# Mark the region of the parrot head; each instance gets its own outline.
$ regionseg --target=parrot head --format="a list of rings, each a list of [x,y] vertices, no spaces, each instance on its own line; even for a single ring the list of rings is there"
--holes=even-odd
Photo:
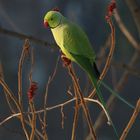
[[[59,11],[55,10],[52,10],[52,11],[47,12],[44,18],[44,26],[47,27],[54,28],[60,25],[62,17],[62,15]]]

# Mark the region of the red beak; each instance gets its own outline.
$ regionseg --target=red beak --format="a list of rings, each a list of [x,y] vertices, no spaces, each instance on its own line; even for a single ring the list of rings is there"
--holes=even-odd
[[[48,28],[49,26],[48,22],[46,21],[44,21],[44,27]]]

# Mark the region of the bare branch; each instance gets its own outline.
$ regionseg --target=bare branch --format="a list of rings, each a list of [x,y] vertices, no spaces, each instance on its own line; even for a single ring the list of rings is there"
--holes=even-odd
[[[16,32],[12,31],[9,30],[4,28],[0,27],[0,33],[6,35],[13,37],[18,38],[23,40],[28,39],[33,42],[39,45],[46,46],[50,46],[54,48],[56,48],[57,45],[55,44],[51,44],[44,40],[39,39],[35,37],[31,36]]]
[[[127,125],[122,134],[120,138],[120,140],[125,140],[129,132],[137,117],[140,111],[140,98],[137,102],[136,107],[133,113],[133,114],[130,119]]]
[[[133,18],[137,27],[139,34],[140,36],[140,10],[139,5],[137,1],[138,0],[125,0],[125,1],[129,8],[131,12]]]
[[[64,117],[65,117],[64,113],[63,109],[64,110],[63,106],[61,106],[61,126],[64,130]]]
[[[74,93],[78,95],[76,97],[80,98],[82,107],[86,117],[87,121],[90,131],[91,135],[93,139],[94,140],[96,140],[96,135],[93,127],[92,122],[88,108],[84,100],[83,94],[81,93],[81,89],[80,89],[78,81],[76,76],[72,67],[72,65],[69,65],[68,68],[69,73],[72,79],[76,89],[76,93]]]
[[[26,55],[29,50],[30,44],[29,45],[29,40],[28,39],[24,41],[26,42],[24,43],[21,55],[19,62],[18,69],[18,93],[19,103],[22,107],[22,69],[23,65]]]
[[[136,50],[140,51],[140,45],[139,44],[131,34],[126,27],[120,17],[120,15],[119,15],[117,10],[115,10],[114,15],[115,19],[118,24],[117,24],[122,32],[128,40],[132,45],[132,48],[133,46]]]
[[[63,103],[58,104],[54,106],[45,108],[45,110],[50,111],[54,109],[61,108],[63,105],[63,107],[71,103],[77,99],[75,98],[71,98],[73,99],[68,100]],[[15,117],[21,116],[21,113],[16,113],[14,114],[13,114],[8,117],[2,121],[1,120],[0,125],[2,125],[6,122]],[[97,100],[88,98],[84,98],[85,101],[88,102],[92,102],[97,104],[104,110],[105,110],[102,104]],[[39,114],[44,112],[44,109],[40,109],[42,110],[35,111],[35,114]],[[31,112],[24,112],[24,115],[27,115],[33,113]],[[109,117],[107,115],[106,111],[104,111],[108,120]]]
[[[111,29],[111,46],[110,51],[107,58],[104,68],[99,78],[98,83],[102,80],[103,80],[103,79],[107,73],[109,68],[110,67],[112,58],[114,53],[115,45],[115,29],[111,20],[111,18],[108,22]],[[92,97],[94,96],[96,91],[95,88],[94,89],[90,94],[88,97],[90,98],[94,98]]]

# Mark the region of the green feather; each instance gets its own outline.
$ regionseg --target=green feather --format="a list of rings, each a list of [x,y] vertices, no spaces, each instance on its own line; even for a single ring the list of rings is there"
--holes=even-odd
[[[71,53],[77,55],[83,56],[92,60],[93,61],[95,61],[95,54],[92,48],[88,38],[87,36],[80,27],[75,24],[67,21],[66,23],[68,23],[65,27],[64,25],[63,32],[63,38],[64,36],[63,44],[66,50]]]

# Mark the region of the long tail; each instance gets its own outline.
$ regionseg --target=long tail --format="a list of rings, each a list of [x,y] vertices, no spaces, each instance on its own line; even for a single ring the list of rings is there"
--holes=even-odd
[[[111,122],[110,122],[118,139],[119,139],[119,136],[116,128],[112,121],[110,116],[109,113],[108,108],[107,110],[106,104],[104,100],[101,92],[99,87],[101,86],[99,85],[102,85],[110,92],[120,100],[131,108],[134,109],[135,107],[131,104],[128,102],[117,93],[114,91],[106,84],[102,81],[98,82],[100,83],[98,85],[97,82],[99,78],[100,74],[97,67],[95,63],[93,65],[92,73],[90,70],[88,73],[89,78],[90,78],[92,83],[96,90],[97,95],[100,101],[106,110],[106,112],[107,112]]]
[[[127,105],[131,108],[133,109],[136,107],[134,106],[130,103],[127,101],[122,97],[115,91],[102,80],[102,81],[99,82],[98,86],[102,85],[103,86],[111,93],[121,101]],[[96,79],[99,79],[100,75],[100,73],[96,65],[96,63],[94,63],[93,66],[93,74],[95,75]]]
[[[98,85],[97,84],[97,76],[99,75],[95,75],[94,71],[95,72],[96,71],[95,68],[92,74],[91,72],[89,73],[88,74],[89,78],[90,78],[92,83],[96,90],[97,95],[100,101],[104,107],[110,119],[110,122],[109,122],[112,126],[117,137],[118,139],[119,137],[119,136],[116,128],[114,124],[111,119],[110,114],[109,116],[109,112],[106,106],[106,104],[104,100]]]
[[[111,93],[121,101],[131,108],[134,109],[136,107],[130,103],[125,99],[118,94],[120,93],[118,93],[108,86],[104,81],[100,81],[101,85],[102,85]]]

